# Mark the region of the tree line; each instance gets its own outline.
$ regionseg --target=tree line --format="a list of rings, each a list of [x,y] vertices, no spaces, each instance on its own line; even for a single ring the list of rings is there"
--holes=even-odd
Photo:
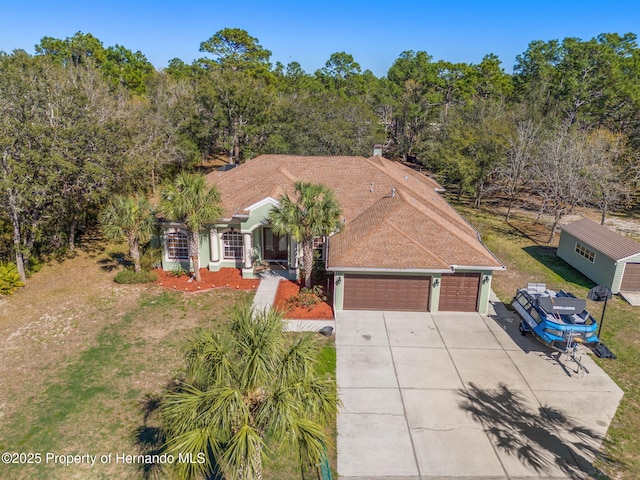
[[[189,64],[176,58],[158,72],[142,54],[118,45],[106,48],[98,38],[80,32],[63,40],[45,36],[31,55],[20,49],[0,56],[0,260],[16,262],[22,278],[41,256],[67,249],[73,250],[80,235],[95,224],[102,206],[113,194],[151,194],[162,180],[221,155],[231,163],[240,163],[262,153],[321,155],[371,155],[373,144],[382,144],[385,157],[418,164],[463,194],[471,194],[479,206],[487,196],[500,194],[511,207],[533,197],[539,209],[557,220],[580,204],[600,208],[602,216],[633,201],[638,171],[637,147],[640,142],[640,55],[635,34],[603,34],[590,40],[572,39],[531,42],[526,51],[517,57],[513,75],[505,72],[497,55],[487,54],[478,65],[435,60],[425,51],[402,52],[382,78],[362,68],[348,52],[334,52],[323,68],[309,74],[296,62],[271,64],[271,53],[244,29],[224,28],[200,44],[202,57]]]

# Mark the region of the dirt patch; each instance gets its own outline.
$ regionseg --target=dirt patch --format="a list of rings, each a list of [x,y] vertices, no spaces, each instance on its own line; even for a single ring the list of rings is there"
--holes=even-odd
[[[301,288],[300,284],[287,280],[281,280],[279,284],[274,303],[276,308],[285,312],[284,316],[288,319],[312,319],[325,320],[334,318],[332,307],[326,302],[322,301],[310,308],[301,307],[291,308],[287,308],[286,303],[288,299],[298,294]]]
[[[140,453],[136,431],[144,423],[140,404],[147,394],[159,395],[168,381],[178,375],[184,363],[183,346],[195,328],[215,328],[225,321],[228,308],[240,301],[250,301],[258,282],[237,283],[232,280],[240,277],[239,272],[224,277],[224,287],[195,295],[153,285],[118,285],[112,278],[123,265],[115,260],[123,255],[102,244],[89,251],[76,251],[75,257],[49,263],[29,279],[26,286],[10,297],[2,297],[0,305],[0,451],[106,454],[110,452]],[[26,479],[31,478],[143,478],[137,466],[111,463],[91,471],[85,466],[55,468],[50,465],[15,465],[2,473],[2,478]]]
[[[201,281],[197,282],[188,275],[176,276],[170,271],[157,270],[158,278],[157,285],[168,289],[186,292],[198,292],[207,291],[216,288],[227,288],[243,290],[250,290],[257,289],[259,283],[259,279],[248,279],[242,278],[242,274],[240,269],[232,268],[222,268],[216,272],[212,272],[204,268],[200,269]]]

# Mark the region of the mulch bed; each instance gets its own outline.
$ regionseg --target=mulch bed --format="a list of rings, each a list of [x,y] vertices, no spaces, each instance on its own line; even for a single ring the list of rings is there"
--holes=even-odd
[[[301,288],[300,284],[287,280],[280,280],[274,303],[275,307],[285,312],[285,318],[292,319],[312,319],[325,320],[334,318],[332,308],[327,302],[320,302],[310,308],[299,307],[288,309],[285,307],[287,299],[297,294]]]
[[[203,267],[200,271],[202,282],[197,282],[188,275],[184,275],[179,277],[173,276],[171,271],[156,270],[158,277],[157,284],[162,287],[185,292],[198,292],[210,290],[214,288],[227,288],[245,290],[257,289],[259,283],[259,279],[246,279],[242,278],[241,270],[234,268],[222,268],[217,272],[212,272]]]

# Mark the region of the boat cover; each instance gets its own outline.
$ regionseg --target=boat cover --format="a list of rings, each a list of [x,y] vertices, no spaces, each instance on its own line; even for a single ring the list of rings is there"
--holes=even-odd
[[[548,313],[567,314],[578,314],[582,312],[586,309],[586,300],[577,298],[565,297],[539,297],[538,302],[539,306]]]

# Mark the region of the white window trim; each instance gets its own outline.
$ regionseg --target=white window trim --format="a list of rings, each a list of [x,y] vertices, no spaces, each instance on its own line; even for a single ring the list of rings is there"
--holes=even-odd
[[[595,263],[596,252],[590,249],[584,245],[577,241],[574,249],[575,253],[576,253],[592,263]]]
[[[316,236],[313,240],[313,251],[320,251],[320,255],[319,259],[324,261],[326,254],[326,248],[328,237],[324,236]]]
[[[243,236],[241,232],[229,230],[225,230],[220,236],[221,241],[222,245],[222,258],[226,260],[235,260],[244,258],[244,249]],[[231,234],[238,239],[239,243],[235,245],[227,245],[225,238],[225,236]],[[234,255],[228,255],[228,250],[226,248],[233,249]]]
[[[165,237],[164,241],[165,247],[165,256],[168,261],[176,261],[180,262],[189,260],[189,241],[187,232],[183,230],[179,229],[172,229],[165,232]],[[186,256],[172,256],[170,250],[169,242],[169,238],[176,235],[182,235],[185,237],[186,245]],[[184,248],[183,246],[178,248]]]

